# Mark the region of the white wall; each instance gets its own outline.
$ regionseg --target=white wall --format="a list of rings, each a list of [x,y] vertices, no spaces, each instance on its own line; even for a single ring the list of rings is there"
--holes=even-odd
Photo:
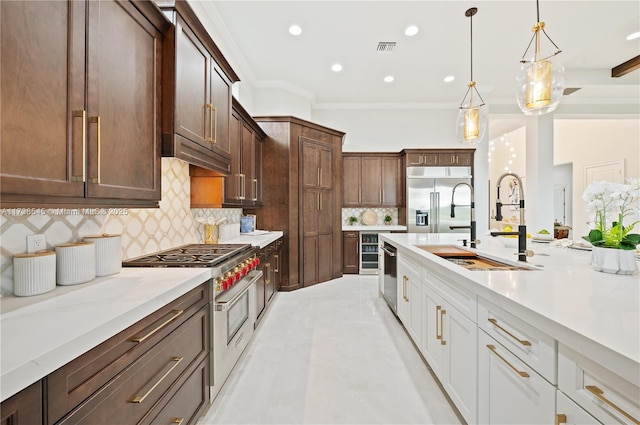
[[[568,119],[556,120],[554,127],[554,160],[555,164],[573,163],[573,192],[572,196],[573,210],[572,224],[574,240],[587,233],[585,205],[582,197],[585,187],[585,167],[625,159],[625,177],[640,177],[640,119]]]

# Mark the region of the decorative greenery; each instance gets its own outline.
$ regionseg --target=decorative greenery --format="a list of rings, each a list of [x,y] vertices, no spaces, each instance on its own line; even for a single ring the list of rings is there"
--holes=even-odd
[[[390,222],[389,223],[392,221],[392,217],[391,215],[387,215],[384,217],[384,221],[386,222]]]
[[[349,223],[352,225],[358,222],[358,218],[354,216],[350,216],[349,219]]]
[[[587,236],[582,237],[595,246],[627,250],[633,250],[640,242],[640,234],[634,234],[630,233],[633,228],[640,220],[636,220],[626,227],[623,223],[624,218],[632,216],[640,217],[640,207],[638,203],[640,199],[640,178],[629,178],[626,185],[603,181],[593,182],[586,188],[583,197],[587,204],[587,212],[590,216],[590,221],[594,226]]]

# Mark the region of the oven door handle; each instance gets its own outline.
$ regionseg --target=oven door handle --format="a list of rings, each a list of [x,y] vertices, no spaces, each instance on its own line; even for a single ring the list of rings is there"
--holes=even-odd
[[[263,272],[260,270],[254,270],[247,275],[251,279],[247,282],[242,284],[242,286],[234,286],[233,289],[238,288],[240,289],[228,291],[215,299],[215,311],[225,311],[229,310],[231,306],[248,291],[250,287],[256,283],[263,276]]]

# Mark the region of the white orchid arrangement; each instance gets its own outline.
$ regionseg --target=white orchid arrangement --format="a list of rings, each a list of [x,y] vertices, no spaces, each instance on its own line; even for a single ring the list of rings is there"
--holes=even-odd
[[[592,245],[617,249],[632,250],[640,243],[640,234],[634,234],[630,233],[634,226],[640,222],[640,178],[629,178],[625,184],[601,181],[593,182],[587,187],[583,194],[583,199],[586,203],[589,222],[595,226],[584,239],[589,241]],[[623,226],[623,220],[628,217],[635,219],[629,226]]]

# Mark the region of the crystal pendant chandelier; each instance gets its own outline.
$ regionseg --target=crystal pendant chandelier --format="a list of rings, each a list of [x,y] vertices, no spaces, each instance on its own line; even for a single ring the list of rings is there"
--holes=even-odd
[[[484,136],[487,127],[488,117],[487,119],[488,111],[484,101],[477,90],[475,81],[473,81],[473,38],[472,17],[478,12],[476,7],[468,9],[465,13],[465,16],[470,18],[471,27],[471,63],[470,68],[471,72],[471,76],[467,91],[460,105],[457,121],[457,137],[460,142],[464,144],[475,144],[481,141]]]
[[[537,14],[537,23],[532,27],[533,35],[521,60],[521,71],[516,79],[518,87],[517,96],[518,105],[525,115],[540,115],[551,112],[557,108],[565,87],[564,76],[564,69],[561,65],[553,64],[552,59],[561,52],[557,45],[553,42],[544,29],[546,24],[540,21],[539,6],[539,0],[536,0]],[[542,58],[541,47],[542,35],[544,35],[555,48],[555,53]],[[534,44],[533,56],[527,57],[532,44]]]

